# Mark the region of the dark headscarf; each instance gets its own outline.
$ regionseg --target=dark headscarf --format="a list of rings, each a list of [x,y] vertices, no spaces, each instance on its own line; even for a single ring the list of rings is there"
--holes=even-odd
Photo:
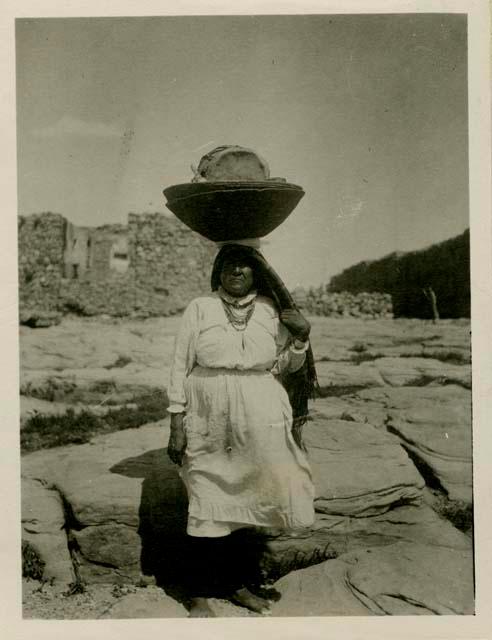
[[[211,289],[216,292],[220,285],[220,276],[224,263],[230,259],[243,259],[253,268],[255,288],[259,294],[271,299],[279,312],[289,309],[297,310],[297,306],[282,280],[260,252],[252,247],[238,244],[226,244],[221,248],[214,261],[211,278]],[[309,345],[306,359],[303,365],[297,372],[281,374],[281,381],[288,394],[293,414],[293,433],[297,443],[302,447],[301,434],[301,428],[308,418],[308,398],[314,398],[319,388],[317,378],[312,349]]]

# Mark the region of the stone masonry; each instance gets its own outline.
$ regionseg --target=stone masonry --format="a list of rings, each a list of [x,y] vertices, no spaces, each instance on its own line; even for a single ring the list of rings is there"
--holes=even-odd
[[[54,312],[87,315],[137,316],[144,317],[179,313],[193,297],[208,289],[209,274],[216,250],[214,245],[191,231],[179,221],[160,213],[129,214],[129,225],[105,225],[97,228],[77,227],[58,214],[44,213],[19,218],[19,291],[21,319]]]
[[[160,214],[129,214],[129,259],[133,269],[136,288],[135,308],[139,311],[144,311],[151,315],[167,315],[181,310],[185,303],[209,290],[210,271],[217,250],[214,244],[202,238],[176,219],[166,217]]]
[[[64,257],[67,222],[61,215],[47,212],[25,217],[19,217],[18,224],[19,280],[19,301],[21,310],[28,308],[40,308],[46,311],[57,311],[59,304],[59,294],[61,283],[64,273]]]

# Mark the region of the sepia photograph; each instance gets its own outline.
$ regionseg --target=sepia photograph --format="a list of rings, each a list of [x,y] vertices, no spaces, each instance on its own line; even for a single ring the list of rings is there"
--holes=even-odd
[[[22,17],[15,19],[19,364],[22,615],[24,620],[75,620],[419,616],[473,616],[476,611],[472,404],[472,382],[470,242],[468,16],[466,12],[52,17]]]

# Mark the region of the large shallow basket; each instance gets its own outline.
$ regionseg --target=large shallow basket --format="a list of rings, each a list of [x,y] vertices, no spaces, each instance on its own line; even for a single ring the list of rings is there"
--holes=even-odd
[[[188,227],[215,242],[248,238],[261,238],[268,234],[284,222],[304,195],[304,190],[300,186],[284,182],[264,181],[260,182],[200,182],[175,185],[165,189],[164,194],[167,200],[166,206]]]

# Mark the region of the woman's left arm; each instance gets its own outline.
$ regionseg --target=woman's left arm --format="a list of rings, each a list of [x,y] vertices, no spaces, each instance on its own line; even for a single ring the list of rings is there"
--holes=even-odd
[[[298,310],[284,310],[279,314],[277,337],[277,349],[278,357],[275,371],[279,374],[288,372],[292,373],[301,368],[305,361],[309,343],[308,339],[310,331],[310,324]]]

